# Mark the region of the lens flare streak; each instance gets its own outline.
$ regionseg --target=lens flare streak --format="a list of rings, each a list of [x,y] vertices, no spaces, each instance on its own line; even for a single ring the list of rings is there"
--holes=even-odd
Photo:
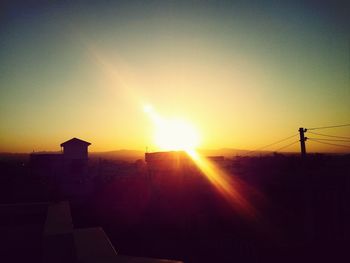
[[[155,134],[155,142],[161,150],[181,150],[186,152],[195,164],[211,183],[236,211],[250,218],[256,218],[256,211],[247,198],[248,193],[253,192],[250,188],[248,192],[246,185],[237,178],[230,176],[216,165],[207,159],[200,156],[195,149],[198,137],[188,126],[177,122],[171,122],[170,120],[164,119],[155,111],[151,105],[144,106],[144,111],[154,123],[156,129]]]
[[[218,167],[208,160],[202,157],[194,150],[188,150],[187,153],[192,159],[201,171],[227,201],[240,213],[248,217],[252,218],[256,217],[257,213],[255,208],[251,204],[243,195],[244,185],[232,176],[230,176],[224,171]]]

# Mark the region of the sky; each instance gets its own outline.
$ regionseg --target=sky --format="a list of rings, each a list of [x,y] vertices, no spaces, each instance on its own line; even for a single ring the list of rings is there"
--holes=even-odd
[[[74,1],[4,1],[0,9],[0,152],[56,151],[62,142],[75,137],[91,142],[90,151],[105,151],[121,149],[143,150],[154,147],[154,125],[143,109],[149,104],[164,118],[181,118],[192,124],[199,131],[201,139],[200,148],[211,149],[227,148],[255,149],[298,133],[299,127],[309,128],[350,123],[350,9],[346,2],[328,1]],[[350,151],[344,148],[308,140],[307,151]],[[265,150],[273,150],[296,141],[287,151],[299,151],[298,136]],[[350,126],[321,131],[330,135],[350,136]]]

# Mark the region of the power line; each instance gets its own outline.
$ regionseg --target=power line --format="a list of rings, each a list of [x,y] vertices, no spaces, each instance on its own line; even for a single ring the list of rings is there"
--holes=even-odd
[[[344,139],[349,139],[350,141],[350,137],[338,136],[325,134],[312,132],[310,131],[307,132],[315,135],[319,135],[321,136],[330,137]]]
[[[331,139],[317,138],[308,137],[308,139],[313,139],[325,141],[335,141],[346,142],[350,143],[350,140],[346,140],[336,139]]]
[[[350,126],[350,124],[344,124],[342,125],[327,126],[319,127],[309,128],[306,130],[314,130],[321,129],[334,128],[341,127]]]
[[[279,143],[283,142],[294,137],[298,135],[299,134],[295,134],[293,135],[288,137],[275,142],[264,146],[258,148],[250,151],[245,154],[245,155],[250,154],[257,151],[264,149],[270,146],[272,146]]]
[[[294,142],[289,144],[277,149],[277,150],[274,151],[277,152],[288,147],[292,145],[294,145],[294,144],[299,142],[299,140],[295,141]]]
[[[350,146],[348,145],[344,145],[331,143],[319,141],[315,139],[310,139],[310,141],[318,142],[318,143],[330,145],[337,146],[341,147],[350,148]]]

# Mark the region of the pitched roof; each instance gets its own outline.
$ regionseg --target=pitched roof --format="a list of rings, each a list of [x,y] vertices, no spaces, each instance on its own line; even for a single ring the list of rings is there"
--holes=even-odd
[[[85,141],[77,138],[73,138],[69,140],[62,143],[61,144],[60,146],[63,147],[67,145],[68,144],[84,144],[88,146],[92,144],[90,143]]]

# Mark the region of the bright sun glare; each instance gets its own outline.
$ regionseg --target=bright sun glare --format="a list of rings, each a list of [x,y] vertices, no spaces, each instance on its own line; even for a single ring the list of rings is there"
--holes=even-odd
[[[199,136],[197,131],[191,123],[185,121],[180,119],[165,119],[159,116],[153,109],[150,105],[144,106],[144,111],[150,116],[153,122],[155,127],[154,138],[154,142],[159,150],[174,151],[183,150],[187,151],[194,150],[199,144]]]
[[[153,121],[155,129],[154,138],[154,142],[158,148],[158,150],[165,151],[176,151],[181,150],[186,152],[207,178],[228,201],[240,208],[240,211],[246,215],[255,216],[256,212],[254,208],[244,196],[241,191],[242,186],[234,177],[230,177],[226,172],[198,154],[195,149],[199,143],[199,135],[193,126],[189,123],[182,120],[174,119],[165,119],[155,112],[152,106],[148,105],[144,106],[144,110]]]

